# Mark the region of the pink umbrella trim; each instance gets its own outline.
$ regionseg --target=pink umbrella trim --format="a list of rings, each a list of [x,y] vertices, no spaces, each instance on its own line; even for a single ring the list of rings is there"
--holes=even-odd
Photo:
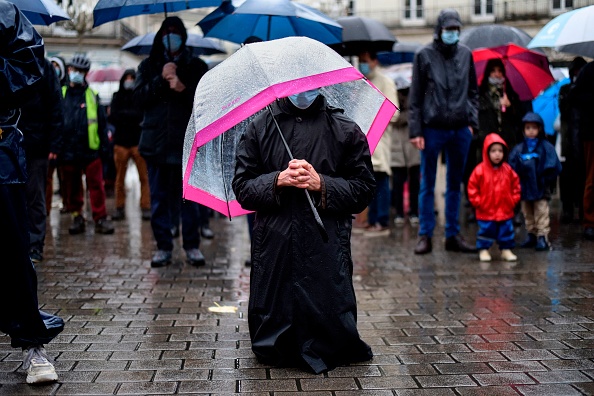
[[[206,205],[209,207],[226,216],[230,215],[233,217],[247,214],[251,212],[251,211],[242,208],[240,204],[235,200],[229,202],[228,206],[226,201],[210,194],[205,191],[189,185],[185,185],[184,192],[184,198]]]

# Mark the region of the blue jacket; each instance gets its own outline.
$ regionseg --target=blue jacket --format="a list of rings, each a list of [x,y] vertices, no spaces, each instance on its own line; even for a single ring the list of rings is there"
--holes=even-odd
[[[550,191],[552,185],[561,171],[561,164],[559,160],[554,147],[547,141],[543,138],[538,137],[538,142],[533,152],[529,153],[526,143],[522,142],[516,145],[512,150],[509,157],[509,163],[520,178],[521,190],[521,199],[524,201],[533,201],[550,198]]]

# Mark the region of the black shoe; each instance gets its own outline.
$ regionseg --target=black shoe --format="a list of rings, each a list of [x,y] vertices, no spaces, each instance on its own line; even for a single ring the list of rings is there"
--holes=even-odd
[[[195,249],[190,249],[186,250],[187,259],[189,264],[196,267],[200,267],[205,265],[205,258],[201,251],[197,248],[193,248]]]
[[[109,219],[105,218],[101,219],[99,219],[95,224],[95,233],[100,234],[113,234],[114,232],[114,228],[112,223]]]
[[[30,258],[33,263],[38,263],[42,261],[43,260],[43,256],[40,250],[36,249],[31,249],[29,254]]]
[[[520,248],[533,248],[536,246],[537,240],[536,235],[532,233],[528,233],[527,236],[526,240],[525,240],[520,244]]]
[[[567,213],[566,211],[561,217],[561,223],[564,224],[571,224],[573,221],[574,220],[573,215],[572,213]]]
[[[208,227],[202,227],[201,230],[201,236],[207,239],[213,239],[214,237],[214,232]]]
[[[149,209],[141,209],[141,216],[142,220],[143,220],[147,221],[151,219],[151,210]]]
[[[546,236],[538,236],[535,248],[536,251],[546,251],[550,250],[550,245],[547,241],[545,237]]]
[[[244,265],[247,267],[251,267],[252,264],[251,259],[248,259],[247,261],[246,259]]]
[[[73,221],[71,225],[68,230],[70,235],[74,235],[83,233],[85,230],[85,220],[82,215],[78,214],[78,215],[74,216]]]
[[[592,227],[586,227],[584,230],[583,235],[585,239],[590,240],[594,240],[594,228]]]
[[[514,216],[513,221],[514,226],[521,226],[523,223],[523,217],[521,212],[519,212]]]
[[[445,247],[445,251],[450,251],[468,253],[475,253],[478,251],[476,247],[466,242],[463,237],[459,234],[451,237],[446,238]]]
[[[175,238],[179,237],[180,234],[179,230],[179,226],[172,226],[170,231],[173,238]]]
[[[423,235],[418,238],[417,244],[414,250],[414,253],[419,255],[424,254],[430,253],[432,250],[432,245],[431,238],[425,235]]]
[[[117,221],[124,220],[125,218],[125,209],[123,208],[116,208],[116,210],[112,216],[111,215],[112,220]]]
[[[151,261],[151,267],[156,268],[163,267],[170,264],[171,263],[172,255],[171,251],[159,250],[153,255],[153,257]]]

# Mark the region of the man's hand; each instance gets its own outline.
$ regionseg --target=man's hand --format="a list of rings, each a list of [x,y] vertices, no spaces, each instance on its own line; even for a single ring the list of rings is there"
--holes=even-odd
[[[185,85],[181,82],[177,76],[178,75],[174,75],[174,76],[168,78],[167,81],[168,81],[170,85],[170,89],[171,89],[177,92],[181,92],[185,90]]]
[[[174,62],[168,62],[163,66],[162,73],[162,77],[168,81],[171,77],[176,76],[176,72],[177,66]]]
[[[424,137],[415,137],[417,138],[410,139],[411,144],[420,150],[424,150],[425,146],[425,144]]]
[[[506,108],[511,106],[511,103],[506,93],[505,92],[502,98],[500,98],[500,104]]]
[[[56,160],[57,158],[57,154],[55,153],[50,152],[48,156],[48,160]]]
[[[277,187],[293,187],[310,190],[311,191],[321,191],[321,182],[320,177],[311,164],[304,160],[299,160],[295,159],[290,161],[287,168],[281,172],[277,180]]]
[[[471,135],[474,135],[474,130],[472,126],[468,126],[469,132],[470,130]]]

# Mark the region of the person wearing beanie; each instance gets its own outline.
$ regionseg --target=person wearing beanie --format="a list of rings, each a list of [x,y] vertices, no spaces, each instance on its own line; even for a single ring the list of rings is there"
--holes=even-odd
[[[523,248],[534,248],[538,251],[550,250],[550,244],[548,238],[550,230],[549,201],[551,197],[551,190],[562,167],[554,147],[546,140],[544,132],[544,123],[540,115],[529,111],[522,119],[524,130],[524,141],[516,145],[510,153],[509,163],[520,178],[521,188],[521,205],[527,232],[527,239],[519,246]]]

